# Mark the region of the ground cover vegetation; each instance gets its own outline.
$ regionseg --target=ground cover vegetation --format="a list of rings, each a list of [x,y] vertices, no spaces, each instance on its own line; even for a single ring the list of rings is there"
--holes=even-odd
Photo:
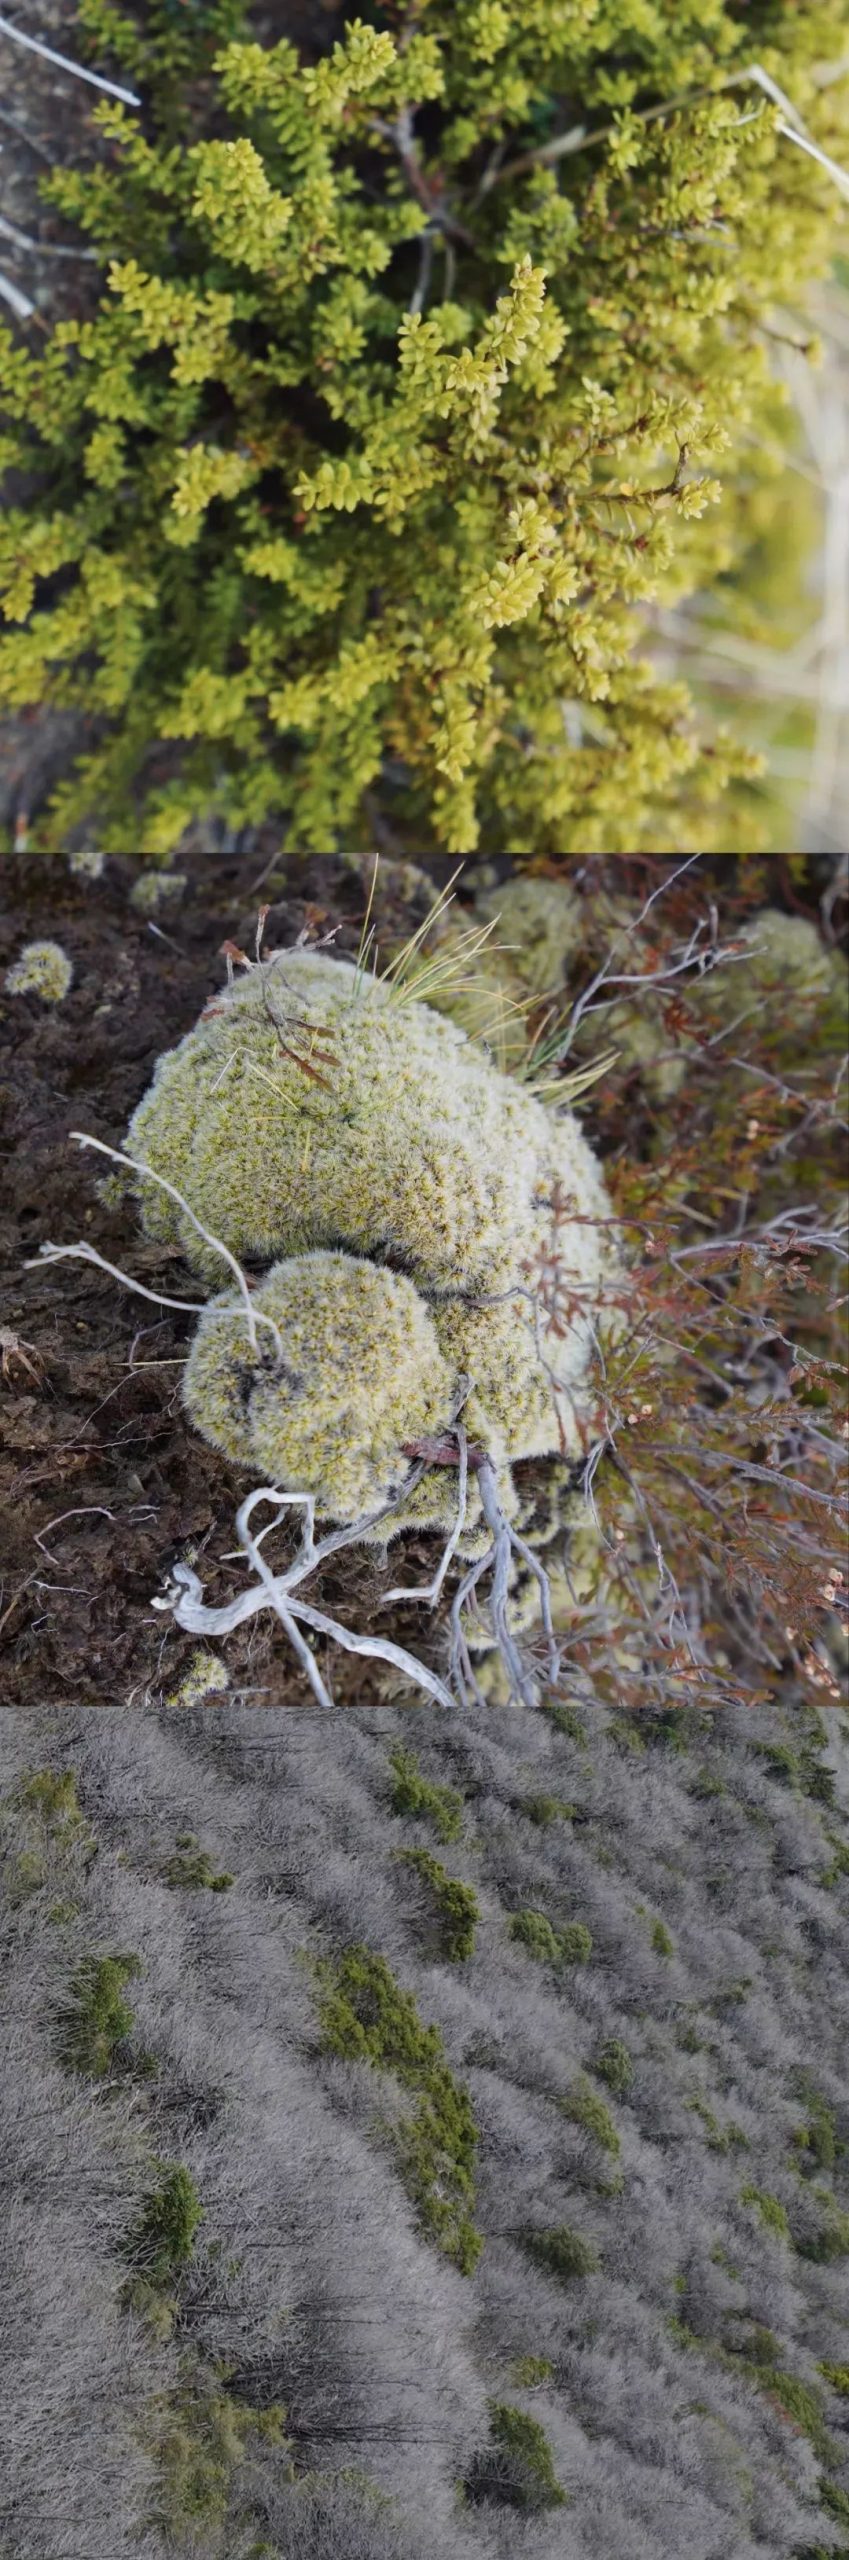
[[[506,850],[526,858],[728,841],[716,804],[731,781],[736,839],[747,841],[746,753],[720,730],[701,735],[685,685],[661,677],[640,649],[641,607],[707,588],[741,553],[741,484],[755,497],[781,424],[781,386],[772,381],[770,329],[834,251],[845,135],[846,3],[671,6],[660,0],[537,0],[519,10],[494,0],[460,11],[437,0],[365,8],[317,59],[257,37],[234,0],[188,9],[81,0],[76,29],[99,64],[138,84],[138,103],[100,102],[91,165],[58,169],[44,184],[48,203],[83,234],[96,262],[93,295],[38,343],[6,327],[2,344],[3,461],[18,479],[3,538],[0,698],[12,711],[44,699],[85,718],[84,752],[37,822],[36,843],[84,840],[166,861],[192,821],[216,805],[234,827],[283,818],[297,847],[331,850],[388,823],[411,849]]]
[[[11,2065],[5,2077],[15,2297],[9,2449],[0,2543],[20,2560],[425,2560],[679,2560],[682,2506],[694,2560],[835,2560],[848,2546],[844,2294],[847,2254],[845,1661],[845,999],[838,878],[826,869],[586,861],[564,880],[463,878],[462,900],[434,915],[430,881],[340,865],[306,920],[294,894],[279,919],[283,951],[333,930],[356,973],[370,889],[384,966],[417,928],[433,1021],[484,1003],[470,1045],[520,1105],[573,1115],[604,1183],[588,1214],[617,1250],[593,1275],[601,1310],[566,1440],[514,1466],[528,1541],[545,1565],[561,1663],[553,1676],[543,1622],[513,1585],[522,1681],[488,1628],[460,1707],[386,1659],[314,1650],[332,1697],[323,1703],[274,1616],[197,1635],[173,1618],[141,1632],[163,1533],[145,1522],[136,1676],[86,1673],[0,1727]],[[55,1326],[80,1306],[140,1321],[114,1273],[142,1276],[164,1363],[189,1356],[202,1245],[177,1203],[178,1234],[139,1236],[141,1183],[110,1204],[92,1187],[86,1230],[108,1262],[33,1270],[33,1303]],[[574,1294],[575,1209],[558,1202],[527,1248],[531,1346],[556,1369],[587,1306]],[[327,1562],[334,1610],[354,1631],[399,1581],[398,1550],[353,1543]],[[219,1455],[218,1510],[182,1537],[225,1609],[245,1576],[232,1551],[233,1459]],[[396,1598],[385,1624],[444,1679],[455,1554],[433,1612]],[[75,1585],[94,1533],[47,1481],[39,1536]],[[407,1530],[402,1582],[427,1586],[447,1533]],[[73,916],[112,892],[105,878],[63,890],[55,922],[77,963]],[[40,1407],[34,1315],[3,1393]],[[467,935],[501,922],[459,974],[442,966],[461,902]],[[46,1016],[57,1056],[88,982],[77,975]],[[343,1061],[344,1028],[316,1093],[321,1147]],[[169,1431],[206,1460],[168,1364]],[[52,1603],[46,1576],[17,1651],[22,1668]],[[344,1175],[361,1218],[368,1115]],[[35,990],[9,1003],[14,1028],[46,1018]],[[44,2410],[68,2454],[60,2475],[44,2458]],[[148,1091],[153,1060],[137,1044],[135,1097]],[[142,944],[148,928],[127,903],[121,932]],[[193,980],[176,1029],[195,1039]],[[257,1553],[286,1553],[283,1521]],[[131,1436],[115,1463],[146,1465]]]

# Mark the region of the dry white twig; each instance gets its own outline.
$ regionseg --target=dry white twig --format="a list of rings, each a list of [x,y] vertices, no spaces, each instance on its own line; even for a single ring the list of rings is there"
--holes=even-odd
[[[82,1146],[92,1148],[156,1184],[177,1204],[203,1239],[226,1263],[234,1275],[241,1297],[250,1344],[253,1351],[257,1351],[257,1322],[265,1324],[273,1334],[279,1359],[283,1358],[283,1343],[279,1328],[271,1317],[254,1307],[245,1274],[237,1259],[230,1249],[201,1222],[177,1187],[166,1178],[142,1162],[86,1133],[70,1131],[71,1138]]]
[[[97,253],[91,249],[63,246],[41,241],[22,231],[5,217],[0,216],[0,237],[10,241],[14,247],[29,253],[48,257],[97,262]]]
[[[275,1487],[257,1487],[239,1508],[235,1524],[239,1542],[258,1579],[229,1603],[210,1608],[203,1601],[203,1587],[197,1574],[186,1563],[175,1564],[164,1595],[154,1598],[153,1608],[170,1611],[179,1626],[192,1633],[223,1635],[271,1605],[292,1642],[319,1703],[329,1707],[333,1702],[313,1657],[295,1623],[299,1619],[349,1652],[388,1663],[442,1705],[452,1709],[456,1702],[438,1676],[397,1644],[348,1629],[301,1598],[297,1587],[325,1556],[334,1554],[362,1534],[364,1524],[328,1536],[316,1547],[313,1532],[314,1512],[311,1497],[285,1494]],[[273,1502],[277,1519],[267,1527],[278,1526],[284,1507],[300,1503],[306,1512],[306,1532],[293,1563],[281,1574],[274,1576],[260,1552],[260,1542],[251,1533],[249,1524],[253,1509],[258,1502]]]
[[[25,294],[4,275],[0,272],[0,295],[19,320],[25,320],[35,316],[36,306]]]
[[[52,64],[124,103],[138,108],[142,102],[137,95],[90,71],[57,52],[40,40],[27,34],[0,16],[0,35],[39,55]]]

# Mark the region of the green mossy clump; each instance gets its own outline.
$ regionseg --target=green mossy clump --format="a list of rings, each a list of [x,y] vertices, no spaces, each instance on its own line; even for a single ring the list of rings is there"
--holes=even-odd
[[[560,2102],[564,2112],[575,2123],[591,2135],[603,2150],[614,2158],[618,2158],[620,2151],[620,2137],[607,2107],[587,2077],[582,2074],[567,2097]]]
[[[395,1815],[426,1819],[432,1823],[442,1844],[447,1845],[461,1837],[463,1818],[463,1798],[459,1791],[445,1785],[434,1784],[423,1777],[414,1754],[399,1744],[389,1755],[394,1781],[390,1798],[391,1810]]]
[[[120,2058],[120,2050],[133,2031],[134,2014],[124,1996],[127,1984],[140,1975],[142,1968],[137,1954],[84,1957],[73,1976],[67,2001],[61,2014],[59,2051],[66,2066],[93,2078],[106,2077]]]
[[[549,2229],[532,2229],[523,2233],[523,2244],[530,2256],[543,2268],[561,2281],[580,2278],[597,2271],[600,2263],[597,2250],[566,2223]]]
[[[455,2080],[445,2060],[440,2030],[422,2025],[413,1997],[398,1985],[384,1959],[364,1947],[353,1946],[337,1961],[320,1960],[318,1968],[323,2039],[327,2051],[392,2072],[416,2099],[415,2111],[398,2144],[403,2176],[425,2230],[463,2273],[472,2273],[484,2244],[472,2221],[477,2133],[468,2093]]]
[[[110,97],[93,111],[108,154],[45,182],[50,206],[89,236],[103,281],[92,312],[60,320],[33,354],[2,332],[3,461],[23,473],[28,498],[7,510],[0,698],[12,711],[45,697],[90,714],[96,734],[38,831],[47,844],[96,812],[103,847],[166,857],[213,799],[234,826],[284,816],[299,844],[323,851],[368,831],[367,795],[376,790],[418,846],[521,848],[528,858],[710,843],[722,787],[752,763],[721,731],[703,754],[686,686],[666,681],[640,650],[640,606],[702,589],[735,561],[734,510],[713,517],[717,463],[733,483],[776,409],[761,333],[768,308],[794,307],[809,277],[828,268],[837,194],[746,70],[765,61],[819,145],[841,158],[843,102],[815,73],[845,52],[842,0],[775,0],[764,25],[725,0],[634,10],[634,0],[536,0],[532,10],[435,1],[402,32],[353,20],[325,58],[305,63],[288,40],[264,49],[225,0],[201,19],[82,0],[82,26],[144,86],[144,118]],[[538,138],[571,109],[581,116],[580,143],[548,165]]]
[[[566,2494],[556,2476],[550,2444],[540,2423],[512,2404],[492,2400],[489,2405],[490,2440],[486,2449],[476,2458],[464,2484],[466,2498],[473,2504],[491,2500],[533,2516],[567,2504]]]
[[[596,2074],[603,2079],[615,2096],[626,2097],[633,2083],[634,2067],[626,2046],[618,2039],[607,2039],[601,2046],[593,2064]]]
[[[239,1258],[265,1269],[253,1296],[257,1342],[248,1340],[244,1304],[230,1295],[212,1301],[201,1317],[182,1383],[187,1410],[199,1429],[232,1460],[289,1489],[312,1494],[321,1516],[351,1525],[399,1498],[417,1442],[444,1431],[470,1379],[463,1415],[470,1443],[490,1457],[508,1515],[515,1507],[511,1461],[580,1450],[579,1418],[610,1247],[605,1240],[610,1205],[593,1156],[574,1118],[553,1116],[521,1082],[500,1074],[487,1053],[395,981],[311,951],[294,950],[252,966],[159,1066],[130,1126],[129,1154],[177,1187],[193,1213]],[[574,1309],[541,1350],[526,1303],[528,1263],[546,1247],[555,1200],[567,1206],[558,1241],[573,1274]],[[146,1182],[138,1187],[147,1232],[180,1248],[206,1281],[220,1276],[220,1258],[171,1197]],[[457,1491],[447,1468],[431,1467],[391,1524],[453,1527]],[[471,1475],[464,1542],[481,1535],[481,1492]]]
[[[593,1943],[591,1933],[582,1922],[568,1923],[556,1929],[545,1915],[531,1908],[525,1908],[512,1915],[508,1921],[508,1935],[515,1942],[525,1947],[528,1953],[540,1962],[578,1964],[589,1960]]]
[[[807,2174],[813,2171],[833,2169],[838,2154],[838,2137],[834,2111],[823,2096],[808,2082],[803,2092],[808,2106],[808,2113],[804,2122],[794,2129],[791,2140],[800,2168]]]
[[[449,1875],[440,1862],[424,1849],[412,1849],[399,1852],[399,1859],[417,1873],[431,1893],[439,1924],[440,1952],[446,1961],[457,1962],[465,1960],[473,1952],[479,1911],[477,1897],[473,1889]]]
[[[849,2365],[840,2366],[832,2363],[824,2362],[819,2365],[818,2369],[839,2396],[849,2398]]]
[[[556,1819],[571,1820],[576,1812],[575,1805],[569,1801],[545,1794],[537,1794],[520,1799],[520,1809],[537,1828],[548,1828]]]
[[[740,2188],[740,2202],[754,2206],[763,2227],[777,2237],[790,2242],[790,2226],[786,2210],[776,2197],[759,2189],[756,2185],[749,2183]]]
[[[18,958],[5,973],[5,990],[12,995],[34,993],[46,1004],[55,1005],[63,1001],[72,983],[73,967],[68,955],[58,943],[46,940],[25,945]]]
[[[513,2380],[516,2386],[525,2389],[531,2389],[542,2385],[553,2378],[555,2369],[550,2358],[528,2354],[516,2359],[511,2370]]]
[[[201,2560],[227,2560],[232,2546],[228,2531],[232,2497],[239,2470],[250,2453],[264,2445],[286,2453],[286,2410],[277,2404],[259,2412],[227,2392],[228,2367],[208,2369],[186,2360],[174,2393],[156,2403],[147,2432],[159,2475],[153,2520],[167,2536],[169,2547],[196,2553]]]

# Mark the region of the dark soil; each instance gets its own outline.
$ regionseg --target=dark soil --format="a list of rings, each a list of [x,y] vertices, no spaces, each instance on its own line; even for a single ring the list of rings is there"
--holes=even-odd
[[[226,936],[250,945],[257,919],[256,854],[210,858],[188,858],[189,885],[177,910],[154,928],[128,903],[135,870],[112,862],[97,883],[76,879],[55,862],[7,859],[0,924],[0,974],[29,939],[58,939],[74,962],[73,986],[60,1007],[0,989],[0,1140],[5,1168],[0,1227],[3,1326],[25,1347],[8,1355],[0,1392],[0,1492],[5,1520],[0,1636],[8,1701],[103,1702],[174,1690],[197,1645],[149,1606],[170,1564],[191,1545],[212,1598],[223,1599],[239,1587],[239,1566],[217,1564],[234,1545],[233,1518],[247,1481],[196,1437],[182,1410],[179,1384],[193,1319],[162,1310],[82,1262],[27,1269],[43,1242],[90,1241],[107,1259],[152,1290],[192,1299],[198,1288],[176,1252],[145,1241],[132,1204],[116,1209],[100,1200],[104,1162],[79,1150],[68,1135],[76,1128],[120,1147],[133,1108],[149,1083],[156,1058],[184,1035],[223,976],[220,947]],[[293,856],[266,928],[268,946],[290,942],[306,923],[318,932],[339,924],[338,950],[357,950],[363,899],[359,880],[338,861]],[[226,1661],[234,1682],[279,1703],[301,1691],[280,1631],[263,1615],[226,1640]],[[380,1567],[362,1553],[324,1576],[321,1604],[362,1624],[379,1586]],[[354,1679],[360,1696],[369,1688],[364,1666],[336,1653],[329,1669],[337,1698]],[[407,1642],[421,1642],[420,1614],[408,1612]],[[417,1551],[406,1541],[405,1570]]]

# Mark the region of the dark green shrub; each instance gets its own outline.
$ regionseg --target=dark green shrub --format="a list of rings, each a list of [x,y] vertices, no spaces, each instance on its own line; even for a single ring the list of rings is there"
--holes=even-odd
[[[127,1983],[141,1974],[141,1962],[135,1954],[83,1958],[74,1976],[60,2023],[60,2055],[68,2067],[99,2078],[106,2075],[113,2066],[134,2025],[133,2012],[123,1996]]]
[[[317,1968],[324,2042],[327,2050],[392,2072],[416,2098],[415,2111],[399,2142],[402,2173],[425,2228],[463,2273],[472,2273],[483,2244],[471,2218],[474,2201],[473,2175],[477,2136],[470,2100],[447,2066],[439,2029],[422,2026],[413,1997],[398,1986],[385,1960],[364,1947],[353,1946],[335,1963],[322,1959]]]
[[[490,2499],[533,2515],[566,2504],[566,2494],[556,2479],[550,2445],[542,2426],[520,2409],[504,2402],[490,2402],[490,2444],[475,2460],[464,2484],[466,2495],[473,2504]]]
[[[441,1953],[447,1961],[462,1961],[473,1952],[479,1907],[473,1888],[450,1876],[440,1862],[427,1851],[421,1849],[399,1852],[400,1859],[414,1869],[431,1892],[438,1917]]]
[[[217,1870],[207,1852],[202,1849],[192,1833],[178,1835],[175,1852],[167,1862],[163,1871],[165,1880],[174,1887],[185,1889],[207,1889],[216,1893],[228,1890],[235,1880],[230,1872]]]
[[[548,2272],[563,2280],[585,2276],[598,2270],[600,2262],[595,2248],[566,2223],[550,2229],[528,2230],[523,2235],[523,2243],[530,2256]]]
[[[558,1817],[567,1820],[573,1818],[576,1809],[574,1804],[550,1795],[540,1794],[528,1796],[520,1800],[521,1811],[538,1827],[549,1827]]]

